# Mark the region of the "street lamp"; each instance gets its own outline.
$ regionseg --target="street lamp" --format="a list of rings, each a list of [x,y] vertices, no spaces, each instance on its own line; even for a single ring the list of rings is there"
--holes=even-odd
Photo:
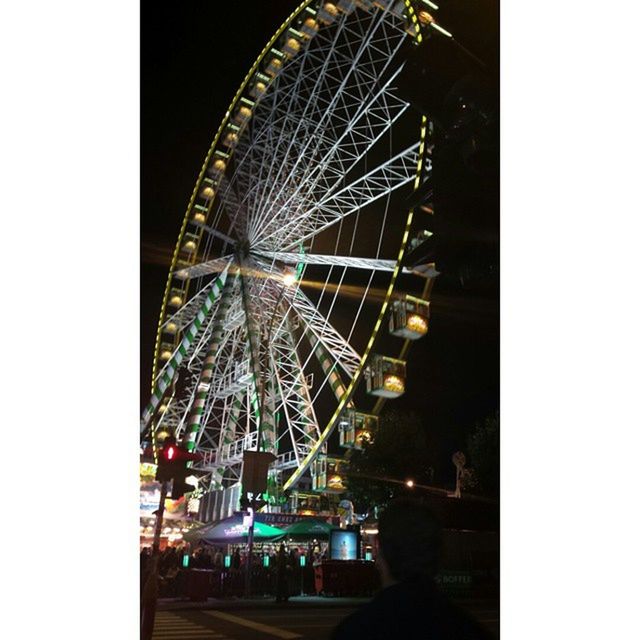
[[[414,481],[410,479],[405,482],[405,483],[408,488],[413,488],[414,486]]]

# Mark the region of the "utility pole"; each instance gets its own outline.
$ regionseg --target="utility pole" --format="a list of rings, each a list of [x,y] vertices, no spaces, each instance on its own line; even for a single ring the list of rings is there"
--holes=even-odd
[[[141,595],[142,603],[141,628],[141,640],[151,640],[153,632],[157,604],[158,590],[159,550],[161,532],[163,523],[164,505],[168,490],[168,481],[164,480],[161,485],[160,503],[156,512],[155,511],[156,519],[152,551],[151,566]]]

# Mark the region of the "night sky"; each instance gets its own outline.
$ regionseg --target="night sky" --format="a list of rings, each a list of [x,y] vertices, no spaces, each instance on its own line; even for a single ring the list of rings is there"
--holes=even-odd
[[[141,7],[142,38],[141,43],[142,154],[141,217],[141,407],[148,401],[153,351],[159,312],[171,256],[184,213],[204,158],[220,122],[241,81],[265,43],[298,3],[290,0],[256,0],[239,3],[205,2],[155,3],[143,0]],[[464,446],[465,436],[475,423],[497,412],[499,383],[499,312],[498,265],[499,187],[496,170],[471,170],[457,147],[443,144],[434,159],[435,212],[451,220],[464,220],[473,237],[462,242],[451,270],[437,277],[432,294],[430,334],[413,344],[409,352],[407,392],[385,407],[419,412],[438,452],[437,474],[442,480],[451,474],[450,453]],[[450,1],[438,13],[439,21],[491,68],[497,61],[497,10],[494,2],[469,3]],[[498,135],[490,132],[487,137],[491,155]]]

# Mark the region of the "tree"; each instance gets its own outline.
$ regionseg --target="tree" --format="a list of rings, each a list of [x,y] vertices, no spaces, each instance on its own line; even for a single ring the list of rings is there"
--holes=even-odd
[[[476,424],[474,431],[467,437],[467,446],[471,468],[473,469],[478,488],[483,493],[490,496],[497,496],[499,489],[499,427],[498,416],[486,418],[482,423]]]
[[[403,481],[408,478],[418,482],[430,482],[429,469],[435,466],[433,447],[428,446],[427,433],[419,415],[414,412],[402,412],[391,410],[380,417],[379,429],[372,444],[365,444],[362,451],[353,451],[350,457],[349,497],[354,503],[357,512],[371,511],[374,507],[384,505],[394,496],[409,490],[402,485],[384,480],[386,478]]]

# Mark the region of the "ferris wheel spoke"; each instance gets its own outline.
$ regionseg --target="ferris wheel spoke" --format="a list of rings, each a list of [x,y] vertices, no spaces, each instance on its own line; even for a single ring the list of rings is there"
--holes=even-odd
[[[226,174],[222,173],[218,178],[218,196],[222,209],[226,212],[227,216],[230,221],[229,232],[235,231],[236,235],[242,239],[243,229],[242,221],[246,219],[246,211],[242,202],[235,190],[233,182],[228,179]],[[235,246],[235,241],[231,240],[232,246]]]
[[[327,197],[302,215],[285,222],[256,244],[256,250],[264,250],[275,244],[280,251],[287,251],[314,237],[336,223],[415,179],[415,167],[417,167],[419,143],[415,143],[353,182]]]
[[[191,221],[197,228],[201,229],[210,236],[217,238],[230,245],[234,248],[236,245],[236,241],[228,235],[223,233],[204,223],[196,221]]]
[[[263,451],[272,451],[276,443],[275,410],[272,395],[269,388],[272,383],[267,376],[268,367],[264,367],[263,348],[260,329],[261,325],[260,318],[264,316],[263,301],[256,290],[255,278],[244,276],[241,271],[241,278],[240,278],[244,311],[246,320],[247,342],[249,352],[250,380],[255,392],[261,399],[257,406],[258,416],[262,437]],[[250,262],[249,269],[253,266]],[[241,269],[245,266],[241,263]],[[260,392],[265,389],[264,393]]]
[[[234,256],[231,254],[220,258],[218,258],[199,263],[192,266],[181,269],[174,273],[176,277],[183,280],[198,278],[211,274],[221,272],[230,267]],[[231,267],[231,271],[235,271],[235,267]]]
[[[373,271],[384,271],[391,272],[395,269],[397,262],[393,260],[370,258],[363,258],[351,256],[323,255],[317,254],[286,252],[272,252],[262,251],[260,255],[288,264],[302,264],[334,266],[338,267],[363,269]],[[405,269],[404,272],[410,272]]]
[[[306,456],[311,447],[320,434],[320,430],[311,399],[309,388],[302,366],[293,342],[291,324],[287,322],[285,327],[276,337],[271,346],[271,357],[279,387],[281,401],[286,417],[295,459],[298,464],[302,458]]]
[[[181,331],[191,323],[194,319],[203,305],[205,300],[209,294],[212,283],[208,282],[188,301],[184,305],[180,307],[172,314],[166,316],[160,328],[162,332],[167,332],[171,333]]]
[[[241,137],[238,146],[242,153],[236,161],[235,174],[238,178],[238,184],[243,185],[243,203],[246,210],[254,211],[264,191],[263,186],[271,176],[273,165],[264,162],[264,157],[272,157],[283,131],[288,131],[292,129],[284,124],[292,121],[296,112],[296,103],[299,98],[297,91],[285,92],[282,72],[273,81],[270,89],[257,106],[248,129],[248,133]],[[298,87],[304,77],[305,63],[306,59],[304,55],[295,62],[298,68],[297,76],[293,84],[294,88]],[[252,145],[245,147],[244,140],[252,139]],[[291,67],[287,66],[287,76],[291,75]],[[247,229],[251,226],[247,220]]]
[[[211,385],[212,378],[219,349],[223,344],[227,315],[234,301],[233,291],[236,287],[237,277],[227,279],[223,288],[218,306],[213,320],[211,336],[208,342],[207,352],[198,368],[199,374],[197,383],[194,387],[194,396],[187,422],[186,431],[183,440],[188,450],[193,450],[202,427],[202,419],[204,412],[205,404]]]
[[[285,295],[296,314],[302,322],[316,337],[330,354],[332,358],[338,362],[341,367],[349,376],[353,376],[360,363],[362,358],[332,325],[329,321],[299,288],[298,289],[294,292],[285,291]]]
[[[332,32],[324,29],[310,41],[305,41],[301,50],[295,58],[287,63],[278,75],[257,109],[252,123],[254,134],[254,139],[258,140],[265,135],[270,138],[275,130],[281,133],[289,131],[293,133],[289,141],[278,136],[278,146],[288,147],[291,142],[295,142],[311,123],[312,113],[321,90],[326,81],[332,58],[336,55],[336,41],[340,36],[346,23],[342,18]],[[275,125],[279,120],[283,121],[281,126]],[[296,124],[295,128],[284,124]]]
[[[298,126],[293,136],[282,136],[285,143],[280,146],[270,166],[278,168],[273,181],[270,181],[257,209],[253,229],[259,228],[258,220],[262,220],[284,191],[288,191],[291,180],[302,173],[299,169],[311,160],[312,154],[309,150],[313,144],[325,139],[331,132],[331,127],[323,126],[332,110],[332,106],[339,103],[344,92],[349,90],[349,79],[361,58],[366,54],[367,47],[379,26],[376,16],[361,15],[349,28],[353,31],[356,26],[361,27],[358,38],[352,37],[353,41],[359,43],[351,58],[342,57],[342,62],[338,57],[338,47],[351,45],[348,37],[341,40],[341,36],[347,28],[347,22],[343,16],[336,30],[322,31],[314,40],[314,44],[320,44],[319,48],[310,47],[304,54],[314,72],[309,78],[303,78],[312,87],[308,90],[308,95],[304,101],[301,121],[305,127]],[[304,146],[292,153],[292,144],[303,138]]]
[[[373,55],[371,44],[379,29],[383,28],[385,21],[381,16],[374,16],[367,28],[363,32],[357,50],[350,56],[344,56],[345,62],[336,61],[330,68],[332,76],[339,81],[337,88],[328,86],[323,94],[316,95],[314,100],[309,100],[306,105],[315,109],[316,118],[302,151],[297,153],[292,168],[283,158],[274,163],[279,168],[268,194],[256,215],[256,220],[264,222],[266,216],[273,212],[273,205],[282,199],[283,194],[288,192],[292,183],[298,188],[303,175],[307,173],[310,163],[316,164],[316,158],[324,157],[334,141],[327,137],[327,132],[335,132],[341,118],[346,126],[351,120],[351,113],[360,108],[367,92],[371,91],[371,79],[362,82],[357,73],[369,63],[374,74],[376,62],[381,64],[384,69],[389,62],[389,52],[379,52],[378,59]],[[331,58],[327,55],[323,69],[324,73]],[[252,226],[256,229],[265,226],[257,222]],[[332,44],[332,51],[336,49],[337,39]],[[316,89],[321,87],[321,83],[316,83]],[[347,46],[352,47],[350,42],[347,38]],[[328,141],[323,149],[324,140]],[[360,86],[367,86],[366,91]]]
[[[354,113],[343,120],[344,130],[323,149],[322,137],[317,135],[313,138],[316,143],[316,154],[312,150],[311,159],[304,169],[304,174],[291,194],[271,215],[274,221],[270,226],[277,226],[279,219],[291,215],[291,211],[301,212],[332,192],[371,149],[389,130],[408,108],[409,104],[395,96],[391,90],[392,84],[402,69],[402,64],[376,93],[372,91],[364,100],[353,99],[353,104],[343,105],[343,109],[346,114]],[[267,234],[270,228],[263,224],[254,236],[256,240]],[[313,200],[301,193],[302,189],[307,194],[313,194]],[[391,56],[386,64],[391,64]]]
[[[141,433],[145,429],[158,406],[167,389],[173,380],[182,361],[188,354],[194,342],[196,336],[202,327],[215,303],[219,299],[227,277],[228,267],[211,284],[208,292],[192,323],[184,333],[183,339],[159,374],[149,403],[143,413],[141,424]]]
[[[242,427],[241,423],[242,415],[246,410],[245,404],[246,400],[246,390],[243,390],[228,398],[225,415],[217,435],[216,450],[217,454],[213,462],[214,475],[217,481],[219,487],[223,487],[223,479],[225,471],[228,467],[232,457],[230,454],[234,443],[238,439],[238,435],[242,433]]]

